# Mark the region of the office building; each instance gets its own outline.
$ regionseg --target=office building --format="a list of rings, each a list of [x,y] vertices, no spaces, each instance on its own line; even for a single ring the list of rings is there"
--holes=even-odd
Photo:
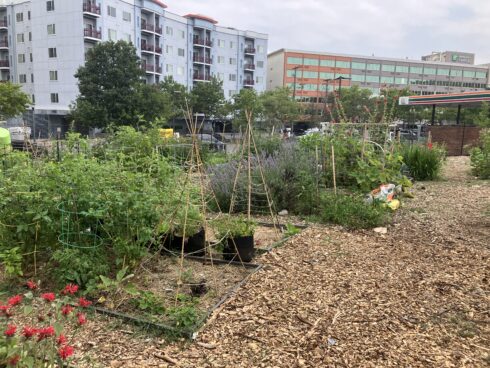
[[[168,12],[166,5],[157,0],[0,0],[0,79],[22,84],[23,90],[31,96],[35,108],[28,114],[30,120],[49,126],[48,132],[52,133],[55,126],[63,123],[71,105],[78,95],[77,79],[73,76],[78,68],[84,64],[86,51],[99,42],[125,40],[134,44],[141,59],[141,65],[145,72],[147,83],[157,83],[167,76],[171,76],[190,90],[195,83],[207,83],[213,75],[222,80],[225,97],[230,97],[243,88],[253,88],[260,92],[265,90],[267,63],[267,35],[251,31],[243,31],[232,28],[218,26],[216,20],[199,14],[178,15]]]
[[[355,85],[369,89],[375,94],[379,94],[381,88],[388,88],[409,89],[415,94],[424,95],[486,90],[488,84],[489,70],[488,66],[476,66],[464,64],[413,60],[339,54],[280,49],[268,55],[268,72],[267,89],[288,86],[293,90],[297,99],[308,102],[318,102],[324,99],[326,88],[330,91],[339,88],[339,78],[346,78],[341,81],[343,89]]]
[[[422,61],[429,61],[442,62],[453,63],[466,64],[475,65],[475,54],[455,51],[445,51],[443,52],[432,52],[430,55],[422,56]]]

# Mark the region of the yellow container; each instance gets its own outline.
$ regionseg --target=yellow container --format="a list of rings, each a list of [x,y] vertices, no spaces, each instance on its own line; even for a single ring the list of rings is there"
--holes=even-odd
[[[159,134],[161,138],[166,138],[164,139],[172,138],[174,134],[174,130],[169,128],[165,128],[167,129],[159,129]]]

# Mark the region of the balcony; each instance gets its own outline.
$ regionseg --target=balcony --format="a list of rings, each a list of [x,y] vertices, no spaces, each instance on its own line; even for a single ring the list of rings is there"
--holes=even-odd
[[[158,74],[162,74],[162,68],[161,66],[157,66],[155,70],[156,73]]]
[[[163,51],[161,47],[156,46],[155,49],[155,53],[160,54],[162,54]]]
[[[8,25],[7,20],[0,20],[0,29],[7,29],[8,27]]]
[[[212,43],[209,39],[195,38],[194,37],[193,43],[194,45],[208,47],[212,47]]]
[[[194,73],[193,76],[194,81],[209,81],[211,80],[211,76],[210,75],[206,75],[197,73]]]
[[[244,67],[245,70],[253,70],[251,71],[255,70],[255,64],[245,64]]]
[[[243,83],[244,86],[247,87],[253,87],[255,83],[254,80],[249,79],[245,79]]]
[[[100,17],[101,13],[101,10],[100,5],[98,6],[95,4],[87,3],[83,3],[83,11],[84,15],[97,18]]]
[[[193,61],[194,63],[211,64],[212,62],[212,58],[203,56],[195,55],[193,57]]]
[[[155,25],[144,22],[142,22],[141,26],[141,30],[142,32],[151,33],[156,33],[161,35],[163,30],[163,28],[161,27],[155,27]]]
[[[156,48],[152,45],[150,45],[142,43],[141,46],[141,48],[142,52],[151,53],[153,53],[155,49]]]
[[[252,47],[247,47],[246,49],[245,47],[244,53],[247,54],[254,54],[256,53],[256,49]]]
[[[148,73],[154,73],[155,69],[155,66],[151,64],[142,64],[142,69]]]
[[[87,29],[84,29],[84,37],[87,41],[98,42],[101,40],[101,31],[99,28],[98,32],[96,29],[85,28]]]
[[[0,60],[0,69],[8,69],[9,67],[9,61],[7,60]]]
[[[2,40],[4,41],[0,41],[0,49],[8,49],[9,45],[8,46],[8,41],[6,40]]]

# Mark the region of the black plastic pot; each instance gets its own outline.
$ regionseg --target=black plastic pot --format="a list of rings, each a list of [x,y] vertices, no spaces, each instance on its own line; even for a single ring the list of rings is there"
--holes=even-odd
[[[227,239],[227,244],[224,249],[223,254],[224,259],[229,260],[246,262],[250,262],[253,258],[255,254],[254,239],[253,235],[249,236],[237,237]]]
[[[187,242],[184,247],[185,254],[186,253],[191,253],[192,255],[199,256],[203,256],[205,253],[206,244],[205,241],[205,232],[204,228],[201,228],[199,232],[189,237]]]

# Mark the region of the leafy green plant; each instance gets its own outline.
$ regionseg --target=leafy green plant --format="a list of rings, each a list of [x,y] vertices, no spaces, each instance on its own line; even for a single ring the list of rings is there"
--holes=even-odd
[[[475,147],[470,150],[470,158],[472,170],[472,173],[476,176],[481,179],[490,179],[490,129],[483,129],[480,134],[480,142],[479,147]]]
[[[13,248],[2,250],[0,250],[0,259],[5,269],[6,276],[10,277],[21,276],[23,275],[22,266],[22,262],[23,258],[19,247],[13,247]]]
[[[340,194],[336,195],[332,193],[325,193],[320,197],[319,206],[319,218],[324,222],[338,224],[350,229],[365,228],[372,228],[386,224],[389,218],[389,212],[378,203],[369,204],[360,195],[352,195]]]
[[[403,157],[403,162],[408,166],[411,176],[416,180],[434,180],[439,178],[445,157],[445,150],[441,147],[434,145],[432,149],[424,145],[403,145],[401,148],[401,154]]]
[[[139,292],[133,284],[128,282],[134,277],[134,274],[128,274],[129,268],[126,266],[118,271],[114,279],[101,275],[99,276],[101,281],[102,282],[98,285],[98,289],[108,292],[112,292],[118,294],[124,292],[130,295],[134,296],[138,296]]]
[[[137,297],[131,301],[138,309],[151,314],[164,314],[165,310],[162,300],[160,298],[150,291],[139,291]]]
[[[197,324],[201,316],[199,312],[196,307],[197,301],[196,299],[184,294],[177,295],[177,301],[181,304],[175,307],[167,308],[166,315],[173,326],[183,329],[193,329]]]
[[[297,228],[297,227],[290,223],[287,223],[286,226],[285,236],[288,237],[290,237],[299,234],[301,231],[301,229]]]
[[[215,220],[212,224],[220,238],[236,237],[240,237],[249,236],[253,235],[255,231],[256,223],[253,219],[249,220],[242,215],[238,216],[231,216],[227,215]]]

